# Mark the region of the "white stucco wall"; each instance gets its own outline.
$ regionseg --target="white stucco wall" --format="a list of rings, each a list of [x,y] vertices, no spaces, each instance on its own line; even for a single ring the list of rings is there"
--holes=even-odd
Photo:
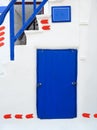
[[[6,38],[1,42],[4,42],[4,46],[0,47],[0,64],[1,62],[4,63],[10,61],[10,46],[9,48],[10,44],[10,27],[9,16],[9,12],[6,16],[6,18],[2,24],[1,26],[0,24],[0,27],[5,26],[5,29],[1,31],[0,32],[4,32],[3,31],[6,33],[2,36],[0,36]]]
[[[57,37],[58,33],[59,30],[60,32],[60,25],[57,24],[51,24],[52,27],[50,31],[46,32],[40,32],[32,35],[32,32],[28,32],[27,35],[27,45],[25,46],[16,46],[15,49],[15,61],[12,61],[8,63],[4,64],[4,68],[7,74],[0,78],[0,130],[16,130],[20,129],[27,130],[50,130],[65,130],[63,129],[72,130],[83,130],[81,129],[89,130],[94,129],[92,130],[97,130],[97,119],[94,119],[93,114],[97,113],[97,92],[96,94],[97,86],[97,78],[96,74],[97,68],[97,57],[96,59],[97,51],[97,28],[96,30],[97,22],[97,16],[95,15],[97,11],[97,2],[96,0],[92,0],[91,5],[91,10],[89,14],[88,21],[84,24],[84,20],[80,22],[79,12],[80,4],[77,0],[72,1],[70,0],[65,0],[72,4],[73,18],[73,19],[72,23],[65,24],[65,25],[61,25],[63,29],[63,26],[66,29],[63,36],[66,35],[66,37],[64,37],[64,43],[63,40],[55,43],[54,37],[50,36],[53,34],[55,28],[55,33]],[[38,48],[78,48],[79,53],[78,54],[78,76],[77,97],[78,117],[74,119],[68,120],[65,119],[61,120],[41,120],[37,119],[36,114],[36,58],[36,49]],[[14,119],[14,115],[18,113],[20,113],[24,115],[28,113],[33,113],[35,118],[33,119],[28,120],[24,118],[24,119],[20,120]],[[3,119],[3,115],[9,113],[13,114],[12,115],[12,119],[8,120]],[[83,118],[81,114],[85,112],[92,114],[90,119]],[[74,32],[75,33],[70,33],[72,32],[65,34],[68,29],[69,27],[69,31],[73,30]],[[43,39],[44,35],[46,38],[48,35],[49,33],[49,41]]]
[[[8,5],[9,1],[10,0],[0,0],[0,6],[4,5],[2,6],[7,5]]]

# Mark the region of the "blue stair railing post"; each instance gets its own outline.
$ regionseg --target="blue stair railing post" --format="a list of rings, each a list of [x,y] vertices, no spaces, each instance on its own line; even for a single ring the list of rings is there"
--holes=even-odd
[[[14,5],[13,5],[10,10],[10,59],[13,60],[14,60],[14,44],[15,46],[14,41]]]
[[[25,21],[25,15],[26,17],[25,12],[25,0],[22,0],[22,25],[24,25]]]
[[[33,4],[34,7],[34,11],[36,8],[36,0],[33,0],[34,6]]]

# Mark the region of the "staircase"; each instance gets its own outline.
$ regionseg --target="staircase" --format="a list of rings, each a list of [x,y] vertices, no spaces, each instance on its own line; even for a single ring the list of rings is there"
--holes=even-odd
[[[15,35],[15,31],[14,24],[15,24],[14,17],[14,6],[17,1],[18,0],[12,0],[4,10],[1,14],[0,17],[0,26],[3,24],[4,20],[6,17],[7,13],[11,14],[10,15],[10,59],[13,60],[14,60],[14,44],[17,39],[22,35],[24,31],[32,22],[35,18],[36,16],[41,10],[44,6],[48,0],[44,0],[40,2],[39,6],[37,8],[36,5],[37,1],[35,0],[33,0],[34,11],[33,9],[32,12],[31,16],[28,16],[30,17],[26,20],[25,16],[26,12],[25,5],[26,0],[23,0],[21,1],[22,5],[22,26]]]

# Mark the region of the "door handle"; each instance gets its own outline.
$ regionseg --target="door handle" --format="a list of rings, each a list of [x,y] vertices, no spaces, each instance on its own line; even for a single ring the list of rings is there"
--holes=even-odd
[[[38,87],[42,86],[42,83],[38,83],[37,86]]]
[[[72,85],[75,86],[77,85],[77,82],[72,82]]]

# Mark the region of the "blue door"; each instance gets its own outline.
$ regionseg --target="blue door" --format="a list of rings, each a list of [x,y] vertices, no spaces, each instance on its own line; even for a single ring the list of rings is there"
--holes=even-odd
[[[77,50],[75,49],[59,49],[55,50],[45,49],[38,49],[37,52],[37,114],[38,118],[43,119],[56,119],[69,118],[73,118],[77,116],[77,108],[76,104],[77,98],[76,88],[77,76]]]

